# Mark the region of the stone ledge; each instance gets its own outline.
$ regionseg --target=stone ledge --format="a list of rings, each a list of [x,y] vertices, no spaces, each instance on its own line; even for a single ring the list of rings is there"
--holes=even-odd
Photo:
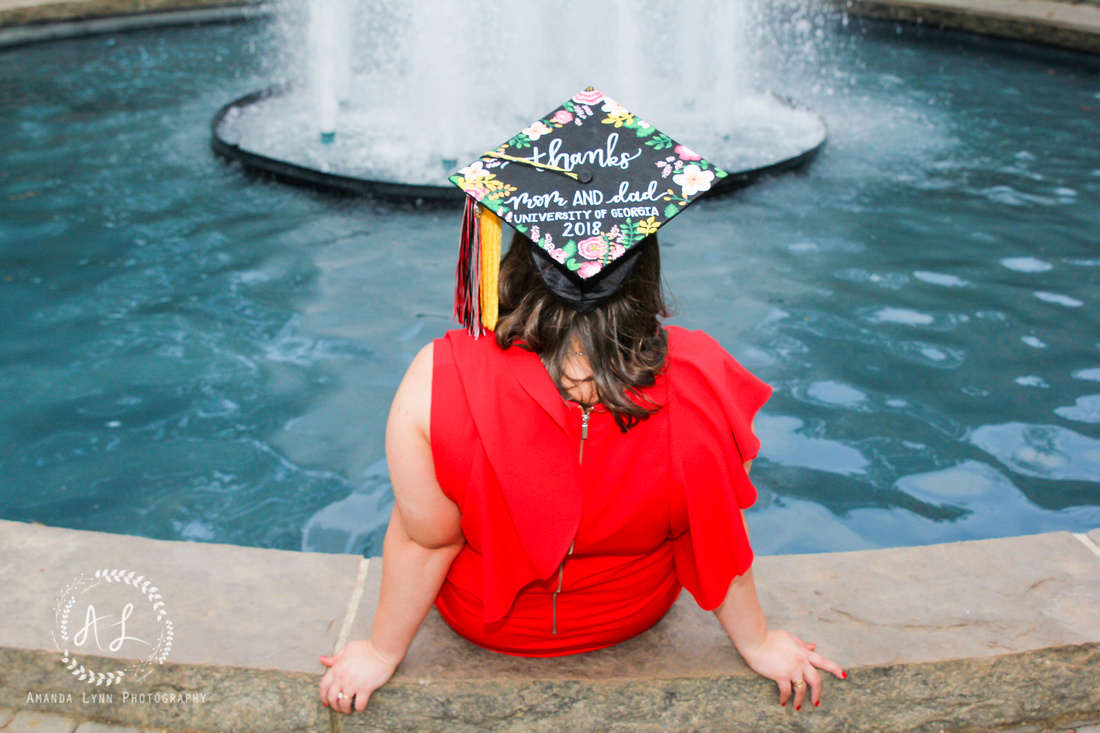
[[[513,658],[485,651],[455,636],[433,611],[391,684],[374,694],[368,714],[345,719],[320,707],[315,687],[323,670],[316,655],[338,646],[340,635],[361,638],[368,633],[380,584],[381,563],[344,555],[318,555],[208,544],[169,542],[0,521],[0,579],[6,592],[0,607],[6,622],[0,629],[0,707],[40,710],[119,724],[199,731],[573,731],[739,730],[744,731],[1038,730],[1100,721],[1100,690],[1093,671],[1100,667],[1100,557],[1094,544],[1100,529],[1087,536],[1065,533],[863,552],[757,558],[756,571],[761,598],[772,624],[820,643],[820,651],[848,668],[849,681],[828,680],[822,706],[797,712],[777,706],[775,686],[745,668],[713,619],[685,595],[654,629],[617,647],[581,656],[550,659]],[[77,573],[126,566],[160,582],[178,635],[169,660],[129,693],[182,693],[207,696],[201,704],[165,705],[81,701],[86,688],[64,669],[49,634],[58,593]],[[27,692],[71,694],[72,701],[28,702]]]
[[[1100,53],[1100,6],[1093,3],[1046,0],[832,0],[834,5],[855,14],[875,18],[961,30],[974,33],[1095,53]]]
[[[0,0],[0,27],[85,20],[115,16],[127,16],[207,9],[228,6],[256,5],[262,0]]]

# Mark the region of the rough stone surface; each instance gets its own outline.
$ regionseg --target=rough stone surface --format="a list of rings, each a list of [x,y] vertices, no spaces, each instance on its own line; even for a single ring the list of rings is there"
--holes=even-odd
[[[164,664],[136,688],[115,690],[112,698],[93,701],[93,693],[78,684],[58,661],[55,653],[0,647],[0,692],[19,705],[29,692],[68,693],[72,701],[32,704],[36,712],[61,714],[106,723],[201,733],[232,731],[236,733],[329,733],[328,713],[320,704],[316,693],[319,676],[284,670],[266,670],[192,664]],[[131,695],[144,694],[150,700],[157,694],[179,694],[205,695],[205,700],[184,704],[123,701],[122,691]]]
[[[75,733],[143,733],[149,730],[130,726],[124,726],[94,722],[84,722],[77,727]]]
[[[1086,535],[1095,545],[1100,546],[1100,529],[1095,529],[1090,532]]]
[[[578,680],[559,679],[512,682],[401,679],[376,693],[366,714],[348,719],[344,731],[520,732],[644,730],[646,726],[665,731],[856,731],[874,733],[881,731],[989,731],[1023,723],[1068,725],[1081,718],[1081,709],[1097,710],[1100,700],[1087,670],[1100,662],[1100,646],[1088,646],[931,664],[885,665],[852,668],[848,682],[832,685],[820,708],[806,707],[800,712],[778,706],[774,689],[768,682],[743,675],[689,678]]]
[[[35,711],[19,711],[8,724],[5,730],[11,733],[73,733],[77,725],[77,721],[68,717]]]
[[[1095,53],[1100,52],[1100,8],[1090,3],[1043,0],[834,0],[835,4],[851,12],[869,17],[957,29],[981,34],[1045,44]]]
[[[0,707],[0,727],[5,726],[12,718],[16,712],[15,708]]]

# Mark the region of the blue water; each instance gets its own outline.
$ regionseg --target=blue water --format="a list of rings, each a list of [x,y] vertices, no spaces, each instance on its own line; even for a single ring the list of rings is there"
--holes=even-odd
[[[392,498],[383,459],[383,429],[389,401],[412,354],[448,328],[459,212],[335,197],[255,179],[209,152],[209,119],[224,102],[271,83],[273,28],[257,22],[104,36],[0,50],[0,461],[0,517],[65,527],[266,547],[377,553]],[[861,549],[1100,526],[1100,242],[1099,66],[1094,58],[960,36],[816,17],[768,27],[762,36],[757,84],[795,97],[824,115],[832,135],[823,154],[806,172],[769,179],[731,198],[701,203],[663,236],[663,264],[678,307],[674,323],[707,330],[777,390],[756,423],[765,447],[752,472],[761,496],[748,518],[760,553]],[[573,90],[547,92],[548,107]]]

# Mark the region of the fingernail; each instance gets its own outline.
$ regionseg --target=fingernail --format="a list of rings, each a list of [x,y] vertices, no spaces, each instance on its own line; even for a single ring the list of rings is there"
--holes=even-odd
[[[800,711],[801,707],[801,705],[798,705],[795,707],[796,711]]]
[[[841,675],[842,679],[847,679],[847,673],[844,671],[842,671]]]
[[[784,706],[788,703],[784,702],[781,702],[781,706],[786,707]]]
[[[816,701],[812,703],[815,707],[819,706],[819,702],[821,701]]]

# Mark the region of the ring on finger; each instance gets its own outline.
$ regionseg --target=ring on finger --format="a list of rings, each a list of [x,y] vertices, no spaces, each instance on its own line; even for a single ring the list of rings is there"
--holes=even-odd
[[[797,690],[801,689],[805,686],[805,682],[802,680],[797,680],[792,683],[793,688]]]
[[[343,692],[341,690],[337,695],[337,699],[343,699],[345,696]]]

